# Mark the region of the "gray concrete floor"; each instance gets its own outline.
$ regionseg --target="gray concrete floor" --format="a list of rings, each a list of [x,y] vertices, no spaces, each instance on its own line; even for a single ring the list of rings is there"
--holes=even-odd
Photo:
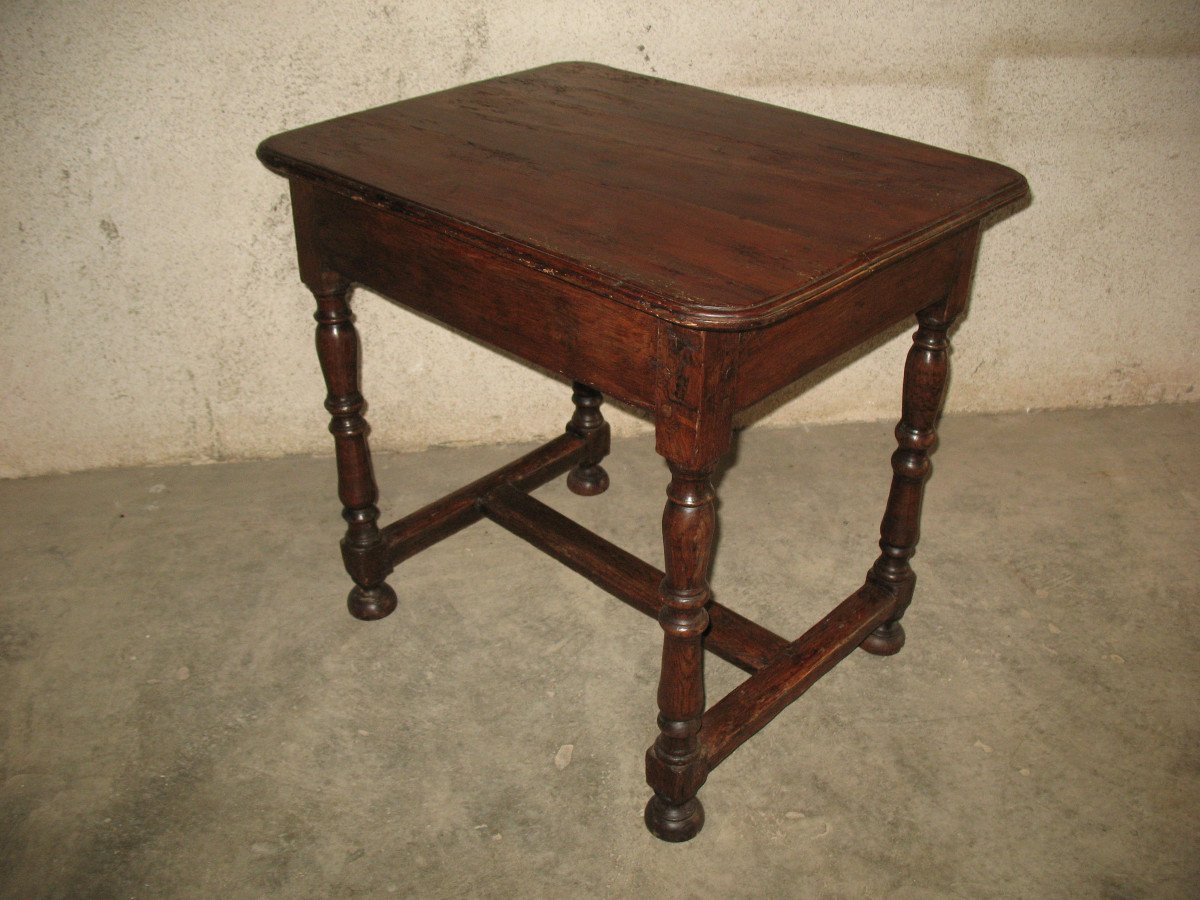
[[[1196,655],[1200,405],[947,419],[928,495],[908,647],[896,658],[853,655],[714,772],[703,792],[709,824],[690,845],[662,845],[643,831],[642,751],[653,739],[659,627],[490,523],[481,523],[404,564],[392,578],[402,603],[390,619],[366,625],[347,616],[329,458],[107,471],[0,483],[0,764],[0,892],[17,897],[648,896],[1184,897],[1200,894],[1200,668]],[[721,486],[723,531],[712,581],[721,600],[789,636],[798,635],[859,584],[870,561],[888,479],[889,425],[746,431]],[[557,481],[538,496],[655,562],[665,470],[648,437],[617,442],[608,463],[613,488],[600,498],[575,498]],[[388,520],[508,460],[525,448],[488,447],[380,457],[377,466]],[[712,659],[707,676],[713,700],[740,680],[737,670]]]

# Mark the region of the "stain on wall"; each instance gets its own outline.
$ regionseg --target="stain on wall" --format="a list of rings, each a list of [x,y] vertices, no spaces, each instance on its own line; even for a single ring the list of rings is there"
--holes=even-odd
[[[287,191],[253,159],[256,143],[268,134],[350,111],[556,60],[588,59],[793,107],[1003,161],[1028,175],[1036,198],[1030,209],[996,224],[985,237],[970,314],[956,331],[951,411],[1169,402],[1197,398],[1200,261],[1195,210],[1200,207],[1200,8],[1192,2],[803,3],[622,3],[615,0],[379,3],[246,1],[197,4],[119,1],[100,5],[44,0],[10,0],[0,10],[0,120],[6,150],[0,211],[1,296],[8,326],[0,335],[1,476],[106,466],[330,451],[312,342],[309,297],[296,279]],[[560,430],[571,409],[564,386],[362,291],[356,298],[375,447],[396,449],[539,438]],[[829,367],[757,409],[749,419],[767,424],[895,417],[906,336],[898,333],[870,355]],[[646,421],[616,410],[611,417],[619,434],[646,428]]]

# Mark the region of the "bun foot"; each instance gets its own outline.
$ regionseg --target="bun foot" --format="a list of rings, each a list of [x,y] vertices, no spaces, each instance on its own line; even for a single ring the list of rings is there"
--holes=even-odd
[[[704,825],[704,811],[701,802],[694,797],[677,806],[672,805],[656,793],[648,803],[645,810],[644,818],[647,828],[655,837],[668,842],[684,842],[696,836]]]
[[[397,606],[397,596],[394,590],[385,582],[375,587],[366,589],[356,585],[351,591],[347,599],[347,606],[352,616],[360,620],[369,621],[381,619],[393,612]]]
[[[905,645],[905,632],[900,622],[891,622],[880,626],[867,637],[859,647],[865,651],[874,655],[887,656],[895,654]]]
[[[609,477],[606,471],[599,465],[577,467],[569,472],[567,479],[567,486],[573,493],[583,496],[593,496],[603,493],[609,486]]]

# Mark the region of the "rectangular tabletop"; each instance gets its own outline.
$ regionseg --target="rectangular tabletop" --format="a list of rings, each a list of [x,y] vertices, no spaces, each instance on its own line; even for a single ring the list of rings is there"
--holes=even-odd
[[[774,106],[588,63],[559,63],[380,107],[281,134],[262,143],[258,155],[270,167],[484,244],[496,253],[565,277],[593,292],[677,323],[694,327],[743,330],[781,319],[889,262],[915,252],[1028,193],[1023,176],[998,164]]]

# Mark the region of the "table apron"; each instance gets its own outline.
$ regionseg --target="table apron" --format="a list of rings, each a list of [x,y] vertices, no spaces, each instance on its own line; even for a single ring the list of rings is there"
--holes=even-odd
[[[310,211],[316,226],[310,230],[321,265],[400,304],[460,330],[474,338],[570,379],[582,381],[618,399],[647,410],[654,409],[655,342],[660,320],[647,313],[596,295],[531,266],[525,265],[401,215],[325,191],[312,190]]]
[[[306,184],[303,188],[305,227],[296,219],[302,258],[318,260],[320,266],[507,353],[573,380],[582,381],[619,400],[655,412],[661,329],[691,331],[575,285],[409,217]],[[965,229],[899,261],[890,263],[783,320],[743,332],[738,346],[733,404],[736,409],[746,408],[905,318],[947,296],[962,273],[974,264],[974,229]]]
[[[964,267],[974,265],[975,229],[964,229],[927,248],[884,267],[785,320],[744,334],[741,342],[734,402],[737,409],[745,408],[793,382],[877,334],[949,295]]]

